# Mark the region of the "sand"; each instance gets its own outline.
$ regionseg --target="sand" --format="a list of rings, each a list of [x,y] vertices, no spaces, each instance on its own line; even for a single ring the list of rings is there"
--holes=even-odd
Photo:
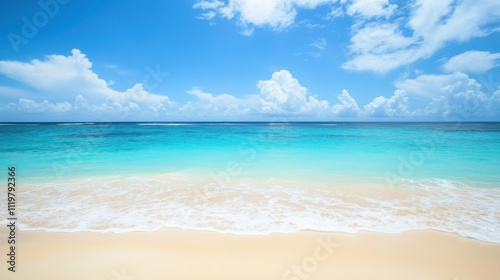
[[[388,234],[365,232],[353,234],[314,232],[303,232],[292,234],[275,234],[267,236],[241,236],[200,231],[163,230],[154,232],[140,232],[117,234],[87,233],[50,233],[38,231],[17,231],[17,253],[15,274],[7,270],[8,265],[4,260],[0,266],[0,279],[53,280],[63,279],[102,280],[206,279],[271,280],[338,279],[347,280],[365,279],[397,280],[424,279],[443,280],[496,280],[500,279],[500,244],[489,244],[451,234],[431,231],[411,232],[400,234]],[[5,238],[1,238],[0,251],[6,261],[8,252]],[[7,235],[7,231],[1,228],[2,237]]]

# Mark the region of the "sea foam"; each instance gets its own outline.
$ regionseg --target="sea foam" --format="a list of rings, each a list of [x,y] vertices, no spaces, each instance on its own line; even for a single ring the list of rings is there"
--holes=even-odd
[[[189,174],[166,174],[162,176],[142,176],[89,178],[58,183],[47,183],[27,185],[19,193],[18,215],[21,229],[66,232],[91,231],[120,233],[134,231],[152,231],[164,228],[174,228],[192,230],[204,230],[245,235],[264,235],[272,233],[289,233],[305,230],[332,231],[351,233],[366,231],[397,233],[413,230],[436,230],[454,233],[467,237],[489,242],[500,243],[500,190],[496,188],[479,188],[443,179],[408,180],[393,187],[382,185],[366,186],[314,185],[297,182],[249,181],[239,181],[226,185],[217,185]]]

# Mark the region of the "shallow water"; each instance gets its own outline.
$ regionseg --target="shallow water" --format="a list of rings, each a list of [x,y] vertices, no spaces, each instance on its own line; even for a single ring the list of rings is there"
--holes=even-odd
[[[441,230],[492,242],[500,242],[500,126],[496,123],[149,123],[54,123],[25,125],[0,125],[0,159],[4,167],[15,166],[17,170],[18,215],[21,229],[41,229],[55,231],[84,231],[123,232],[139,230],[153,230],[166,227],[210,230],[240,234],[267,234],[273,232],[293,232],[306,229],[351,232],[366,230],[391,233],[421,229]],[[0,178],[7,183],[6,172]],[[6,189],[2,187],[2,196],[6,197]],[[7,220],[2,212],[2,222]]]

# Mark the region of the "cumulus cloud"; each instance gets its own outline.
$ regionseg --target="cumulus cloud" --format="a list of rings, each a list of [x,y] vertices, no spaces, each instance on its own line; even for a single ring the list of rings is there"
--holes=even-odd
[[[409,118],[407,117],[441,120],[445,121],[450,120],[465,120],[485,118],[496,118],[500,117],[500,88],[490,95],[482,91],[482,85],[477,81],[464,73],[456,72],[451,74],[437,75],[422,74],[412,79],[408,79],[400,81],[395,84],[396,88],[393,94],[389,97],[383,96],[376,97],[359,111],[359,116],[371,118]]]
[[[66,98],[68,94],[82,94],[105,97],[112,94],[105,81],[101,79],[91,70],[92,64],[86,56],[80,50],[74,49],[71,56],[57,55],[49,55],[43,61],[35,59],[29,62],[9,61],[0,61],[0,73],[10,78],[18,81],[40,90],[51,91],[53,99],[62,99]]]
[[[261,112],[268,114],[320,114],[329,109],[328,101],[324,100],[318,100],[316,97],[309,94],[307,89],[299,84],[298,80],[294,78],[290,72],[286,70],[281,70],[274,73],[273,74],[271,79],[259,81],[257,85],[260,90],[261,101],[262,107]]]
[[[332,106],[332,112],[334,116],[341,117],[353,117],[358,116],[361,110],[360,109],[355,99],[351,97],[347,90],[344,89],[340,95],[338,95],[337,99],[340,103],[336,104]]]
[[[469,78],[467,74],[458,72],[450,74],[442,75],[429,75],[423,74],[414,79],[407,79],[403,81],[396,82],[396,87],[399,89],[404,90],[407,94],[426,97],[430,98],[438,96],[447,95],[450,93],[471,90],[478,91],[482,86],[475,80]]]
[[[376,97],[375,99],[368,104],[364,106],[364,110],[363,115],[370,117],[409,117],[415,114],[409,110],[409,99],[402,90],[396,90],[392,96],[388,98],[383,96]]]
[[[500,62],[500,53],[492,53],[485,51],[468,51],[450,58],[443,66],[444,69],[449,72],[481,73],[485,72],[495,67],[499,66]]]
[[[463,119],[482,117],[498,117],[500,114],[497,92],[490,96],[482,91],[482,85],[476,80],[463,73],[457,72],[452,74],[440,75],[421,75],[414,79],[409,79],[396,83],[398,91],[408,97],[422,97],[427,101],[427,105],[421,108],[415,108],[414,113],[416,115],[428,117],[437,117],[445,119],[452,117],[456,117]]]
[[[30,99],[20,99],[18,103],[13,103],[8,107],[16,106],[20,110],[32,112],[65,112],[77,108],[90,112],[107,114],[111,112],[120,113],[149,111],[154,114],[165,110],[173,104],[167,97],[147,92],[140,83],[123,92],[113,90],[105,80],[99,78],[97,74],[92,71],[92,63],[79,49],[73,49],[70,56],[58,55],[49,55],[43,60],[33,60],[29,62],[9,61],[0,61],[0,73],[10,78],[25,84],[46,95],[37,98],[44,101],[36,101],[37,97],[32,94]],[[80,104],[76,107],[69,105],[68,100]]]
[[[239,97],[229,94],[213,94],[196,87],[186,91],[192,98],[183,105],[177,105],[166,96],[150,93],[139,83],[124,91],[115,91],[91,70],[91,64],[84,54],[74,49],[71,56],[53,55],[42,61],[34,60],[28,63],[13,61],[0,61],[0,73],[12,78],[33,88],[34,92],[4,86],[0,86],[0,93],[5,103],[0,104],[0,112],[8,112],[42,114],[61,116],[86,116],[98,121],[100,116],[113,119],[132,119],[137,120],[160,119],[234,119],[261,120],[273,115],[318,119],[334,119],[340,117],[363,117],[367,118],[382,117],[388,118],[427,117],[445,119],[455,116],[464,119],[471,118],[500,117],[500,88],[489,90],[486,94],[481,83],[462,72],[456,72],[440,75],[420,74],[414,78],[402,80],[395,83],[395,92],[386,96],[379,96],[362,106],[345,89],[338,95],[334,104],[313,94],[305,87],[287,70],[275,71],[268,80],[261,80],[256,83],[257,93]],[[489,57],[494,54],[473,52],[461,56]],[[447,63],[461,64],[451,59]],[[68,87],[72,82],[77,84],[73,87]]]

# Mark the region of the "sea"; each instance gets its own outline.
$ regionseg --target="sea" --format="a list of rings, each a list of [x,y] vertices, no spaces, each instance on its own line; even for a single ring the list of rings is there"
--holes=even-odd
[[[7,196],[8,168],[15,167],[17,224],[20,230],[41,230],[55,232],[112,232],[153,231],[166,228],[213,231],[241,235],[265,235],[273,233],[290,233],[307,230],[353,233],[364,231],[395,233],[416,230],[438,230],[487,242],[500,243],[500,123],[483,123],[451,122],[447,123],[345,122],[278,122],[195,122],[55,123],[0,123],[0,224],[7,224]]]

